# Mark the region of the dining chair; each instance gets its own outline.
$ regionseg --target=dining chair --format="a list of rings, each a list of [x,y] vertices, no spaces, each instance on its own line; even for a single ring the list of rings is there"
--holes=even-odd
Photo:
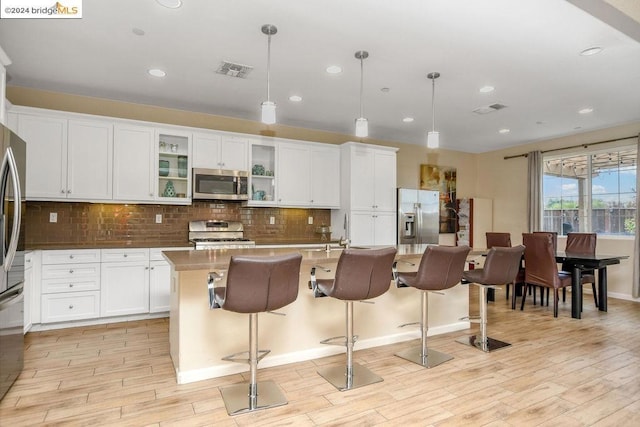
[[[551,236],[553,244],[554,254],[557,252],[557,238],[558,232],[540,231],[534,231],[533,234],[546,234]],[[544,303],[544,295],[541,287],[540,292],[540,304],[543,305]],[[546,290],[546,304],[548,307],[549,301],[549,287]],[[563,302],[565,301],[566,295],[566,290],[563,290]],[[535,287],[534,289],[534,306],[535,304]]]
[[[525,265],[525,282],[527,287],[534,285],[549,289],[553,289],[554,293],[554,317],[558,317],[558,311],[559,289],[571,286],[571,274],[563,271],[559,271],[556,261],[556,253],[553,243],[553,236],[549,233],[524,233],[523,237]],[[524,293],[521,305],[521,310],[523,310],[526,297],[526,293]]]
[[[567,234],[565,252],[569,253],[590,254],[595,254],[596,249],[597,237],[597,233],[574,233],[572,232]],[[598,298],[596,288],[595,271],[592,269],[581,270],[580,285],[591,284],[594,298],[595,306],[598,307]],[[572,267],[564,263],[562,265],[562,270],[565,271],[570,272]],[[566,289],[563,289],[563,303],[566,299]]]
[[[494,247],[512,247],[510,236],[510,233],[504,232],[486,232],[486,246],[488,250]],[[514,287],[512,302],[512,309],[515,309],[516,303],[516,291],[519,285],[524,287],[524,268],[521,264],[514,282],[513,281]],[[511,283],[506,283],[506,298],[508,301],[509,298]]]

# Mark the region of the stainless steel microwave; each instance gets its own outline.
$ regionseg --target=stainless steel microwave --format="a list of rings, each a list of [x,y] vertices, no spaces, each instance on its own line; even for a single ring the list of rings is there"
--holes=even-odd
[[[211,200],[248,200],[248,173],[244,171],[213,169],[193,168],[193,190],[192,199]]]

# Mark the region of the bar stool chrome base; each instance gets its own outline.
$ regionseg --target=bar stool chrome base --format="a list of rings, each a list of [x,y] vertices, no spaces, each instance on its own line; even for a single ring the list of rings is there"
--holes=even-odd
[[[346,366],[333,366],[321,369],[316,372],[321,376],[340,391],[344,391],[384,381],[383,379],[368,369],[356,363],[353,363],[351,375],[348,375]]]
[[[485,352],[489,352],[503,348],[511,345],[512,344],[491,338],[487,336],[487,309],[486,292],[490,289],[499,289],[498,287],[491,285],[485,285],[476,283],[472,283],[479,287],[479,302],[480,314],[479,318],[470,318],[472,322],[480,324],[480,334],[461,338],[456,340],[456,342],[478,348],[479,349]]]
[[[274,381],[262,381],[255,384],[257,392],[255,398],[250,397],[250,392],[251,384],[247,383],[234,385],[222,388],[221,392],[225,405],[227,411],[229,415],[235,415],[284,405],[288,404],[287,400]]]
[[[488,337],[484,341],[476,335],[471,335],[473,336],[464,337],[457,339],[456,342],[478,348],[479,349],[485,352],[489,352],[497,350],[512,345],[509,343],[505,342]]]
[[[396,353],[395,355],[404,359],[415,363],[421,365],[426,368],[434,367],[439,365],[454,358],[453,356],[431,349],[427,349],[426,356],[423,356],[422,347],[415,347]]]

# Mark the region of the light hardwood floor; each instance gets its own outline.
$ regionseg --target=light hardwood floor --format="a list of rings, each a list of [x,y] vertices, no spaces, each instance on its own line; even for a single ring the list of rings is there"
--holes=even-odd
[[[477,324],[469,330],[429,338],[429,347],[455,355],[455,359],[432,369],[426,369],[394,356],[394,352],[416,345],[416,341],[357,351],[355,361],[365,365],[384,378],[384,382],[340,393],[316,373],[317,366],[344,363],[343,355],[259,370],[258,379],[275,379],[288,398],[289,405],[234,417],[227,416],[218,387],[243,381],[241,374],[177,386],[168,347],[168,319],[122,323],[27,334],[24,372],[0,404],[0,425],[10,427],[41,425],[89,425],[168,426],[213,425],[217,426],[278,425],[313,426],[319,425],[514,426],[640,426],[640,303],[609,299],[609,313],[596,312],[590,295],[585,295],[585,308],[582,321],[571,319],[569,302],[561,305],[559,318],[553,319],[552,307],[532,306],[529,298],[524,312],[511,310],[501,294],[489,307],[489,336],[513,343],[510,347],[488,354],[455,342],[456,338],[477,331]],[[472,312],[477,310],[476,291],[471,291]],[[355,308],[355,327],[365,319],[359,319]]]

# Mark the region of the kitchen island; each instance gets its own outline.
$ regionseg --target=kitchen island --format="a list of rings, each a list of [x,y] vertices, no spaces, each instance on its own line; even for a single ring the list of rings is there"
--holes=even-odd
[[[299,293],[296,301],[280,310],[286,317],[266,313],[260,314],[258,332],[260,349],[270,349],[271,353],[259,363],[260,368],[320,358],[344,352],[344,347],[323,345],[319,341],[331,337],[344,335],[345,303],[332,298],[314,298],[308,287],[310,270],[314,265],[329,268],[331,272],[316,270],[318,278],[331,278],[342,250],[333,248],[329,251],[319,248],[261,248],[222,250],[192,250],[163,252],[164,256],[171,265],[170,342],[170,352],[176,372],[178,383],[187,383],[247,371],[248,365],[223,361],[222,357],[248,349],[248,316],[219,309],[210,311],[208,303],[207,276],[209,272],[225,270],[232,255],[258,255],[269,256],[299,251],[303,257],[300,274]],[[357,350],[420,338],[419,328],[410,327],[399,329],[399,325],[420,320],[420,296],[417,290],[409,288],[397,288],[392,284],[388,292],[373,300],[374,304],[357,304],[354,308],[354,330],[359,337],[355,347],[357,359]],[[458,285],[445,291],[443,295],[434,294],[429,300],[429,336],[469,328],[470,322],[459,320],[468,315],[468,286]],[[416,270],[426,245],[399,245],[397,257],[399,271]]]

